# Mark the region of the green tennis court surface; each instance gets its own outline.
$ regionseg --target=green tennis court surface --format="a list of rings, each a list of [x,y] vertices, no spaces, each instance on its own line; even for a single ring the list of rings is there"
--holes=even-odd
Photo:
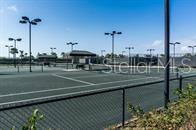
[[[55,71],[57,72],[51,72],[43,73],[39,72],[27,73],[16,73],[1,75],[0,78],[0,84],[1,88],[0,95],[0,101],[1,103],[17,101],[22,100],[31,99],[49,96],[57,95],[66,94],[85,91],[100,89],[118,86],[122,85],[135,84],[147,81],[151,81],[160,79],[160,77],[149,77],[138,75],[140,76],[134,75],[129,75],[111,74],[107,74],[96,72],[81,71],[79,72],[61,72]]]
[[[0,76],[0,105],[19,103],[23,102],[40,100],[44,98],[50,98],[78,93],[93,91],[97,91],[108,88],[113,88],[125,85],[133,85],[163,79],[163,73],[141,74],[129,74],[131,75],[115,73],[104,73],[100,71],[90,71],[76,70],[72,72],[67,71],[63,68],[45,67],[42,73],[38,67],[33,68],[33,73],[28,73],[28,67],[19,72],[16,71],[6,71],[6,68],[1,69]],[[33,110],[37,108],[44,113],[45,119],[40,124],[39,129],[49,129],[47,128],[55,129],[79,129],[100,130],[116,123],[120,123],[122,119],[122,90],[117,91],[93,95],[54,102],[39,104],[28,107],[19,108],[1,112],[0,116],[5,121],[1,124],[0,128],[4,129],[8,129],[14,126],[19,129],[29,116]],[[139,105],[146,110],[163,106],[164,102],[163,94],[164,90],[164,83],[159,83],[157,84],[149,85],[142,87],[126,89],[125,96],[126,108],[128,104],[131,103],[135,105]],[[177,99],[173,94],[179,85],[179,81],[171,81],[170,98],[172,100]],[[188,82],[192,83],[196,83],[195,77],[182,82],[184,87]],[[130,115],[126,109],[126,120],[129,119]],[[174,77],[175,73],[170,75]],[[15,70],[17,68],[11,68]],[[8,68],[8,70],[12,69]]]
[[[27,66],[20,67],[20,73],[16,72],[17,68],[11,67],[1,67],[0,76],[0,103],[14,102],[17,101],[26,100],[45,97],[56,96],[64,94],[70,94],[74,93],[79,92],[104,89],[105,88],[116,87],[124,85],[138,84],[141,83],[163,79],[163,72],[158,73],[136,74],[132,74],[126,75],[128,74],[110,73],[106,73],[99,71],[81,71],[77,70],[72,72],[67,71],[63,68],[55,67],[44,67],[44,72],[41,72],[41,66],[32,66],[33,73],[29,73]],[[176,76],[176,74],[171,74],[172,78]]]

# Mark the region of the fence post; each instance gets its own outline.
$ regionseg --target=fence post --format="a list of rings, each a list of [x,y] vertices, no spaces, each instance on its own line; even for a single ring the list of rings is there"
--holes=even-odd
[[[182,75],[180,75],[179,80],[179,90],[182,91],[182,78],[183,80]]]
[[[123,97],[122,101],[123,99],[122,104],[122,127],[126,126],[125,125],[125,88],[123,88],[123,92],[122,97],[123,95],[122,99]]]

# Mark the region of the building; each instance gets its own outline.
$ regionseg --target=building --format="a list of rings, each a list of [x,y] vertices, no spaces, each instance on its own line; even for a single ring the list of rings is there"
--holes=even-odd
[[[92,63],[92,59],[97,56],[95,55],[97,54],[88,51],[80,50],[74,50],[70,52],[65,54],[64,57],[64,59],[70,59],[73,64],[88,64]]]
[[[49,65],[53,63],[56,63],[57,57],[57,55],[49,55],[45,53],[41,54],[38,54],[37,58],[39,63],[43,63],[45,65]]]

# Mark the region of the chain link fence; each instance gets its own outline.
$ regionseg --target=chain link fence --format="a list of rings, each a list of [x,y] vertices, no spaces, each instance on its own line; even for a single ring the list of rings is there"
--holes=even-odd
[[[88,91],[84,93],[78,93],[70,95],[58,97],[54,97],[49,99],[44,99],[26,102],[21,102],[9,104],[5,104],[0,106],[0,129],[9,129],[14,126],[17,129],[21,129],[22,125],[26,122],[28,118],[31,114],[34,109],[39,109],[40,112],[44,114],[44,119],[40,121],[38,125],[38,129],[73,129],[98,130],[103,129],[115,124],[120,124],[132,117],[128,111],[128,104],[130,103],[136,106],[138,105],[144,109],[145,111],[149,111],[153,108],[159,108],[163,106],[164,102],[163,92],[164,90],[164,80],[158,80],[156,81],[143,83],[141,84],[130,85],[118,87],[102,89],[98,91]],[[171,101],[178,99],[174,95],[175,90],[181,85],[183,89],[188,83],[196,84],[196,74],[191,76],[181,77],[179,78],[171,79],[170,84],[170,97]]]

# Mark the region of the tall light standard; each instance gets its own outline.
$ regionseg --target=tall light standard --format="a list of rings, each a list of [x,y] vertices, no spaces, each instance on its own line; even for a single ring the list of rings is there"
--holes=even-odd
[[[73,46],[78,44],[79,43],[68,42],[67,45],[71,45],[71,51],[73,51]]]
[[[8,38],[9,41],[14,41],[14,49],[15,47],[14,51],[15,49],[14,56],[14,65],[16,69],[16,55],[17,51],[16,46],[16,42],[19,42],[23,40],[20,38],[14,39],[16,38]]]
[[[155,49],[147,49],[147,50],[150,54],[150,63],[151,61],[150,66],[152,62],[152,51],[155,51]]]
[[[18,21],[22,24],[29,24],[29,71],[32,72],[31,67],[31,60],[32,56],[30,55],[32,55],[31,48],[31,25],[37,25],[37,23],[41,22],[41,19],[38,18],[31,20],[26,16],[22,16],[22,20]]]
[[[174,43],[170,43],[168,44],[173,45],[173,51],[174,55],[173,53],[173,58],[172,67],[174,71],[175,59],[175,49],[176,45],[180,45],[182,43],[176,42]]]
[[[10,60],[10,48],[14,46],[11,45],[6,45],[4,46],[8,48],[8,57]]]
[[[192,56],[194,56],[194,48],[196,48],[196,44],[195,46],[189,46],[187,47],[192,49]]]
[[[68,42],[67,45],[71,45],[71,53],[73,50],[73,46],[79,44],[75,42],[76,43],[70,42]],[[73,66],[74,62],[74,59],[72,57],[72,70],[73,68],[74,64]]]
[[[104,57],[103,53],[107,51],[103,50],[101,50],[101,61],[103,65],[104,63]]]
[[[49,48],[51,49],[51,55],[53,52],[53,50],[57,49],[53,47]]]
[[[128,49],[129,53],[129,75],[130,73],[130,66],[132,66],[132,61],[131,58],[132,60],[131,55],[130,53],[131,49],[134,49],[134,47],[127,47],[124,49]]]
[[[107,51],[103,50],[101,50],[101,55],[103,58],[103,53]]]
[[[14,48],[16,48],[16,42],[19,42],[23,40],[20,38],[15,39],[13,38],[8,38],[9,41],[14,41]]]
[[[114,37],[115,35],[119,35],[123,33],[121,32],[112,31],[111,33],[105,33],[105,35],[110,35],[112,38],[112,72],[114,72]]]
[[[125,55],[123,54],[127,52],[126,51],[122,51],[122,57]]]
[[[170,73],[170,65],[169,61],[170,57],[170,44],[169,46],[170,40],[170,0],[164,0],[164,21],[165,27],[164,32],[165,36],[164,34],[164,40],[165,56],[165,64],[164,62],[165,73],[164,80],[165,78],[164,85],[164,106],[167,110],[168,106],[169,100],[169,91],[170,83],[169,85]]]

